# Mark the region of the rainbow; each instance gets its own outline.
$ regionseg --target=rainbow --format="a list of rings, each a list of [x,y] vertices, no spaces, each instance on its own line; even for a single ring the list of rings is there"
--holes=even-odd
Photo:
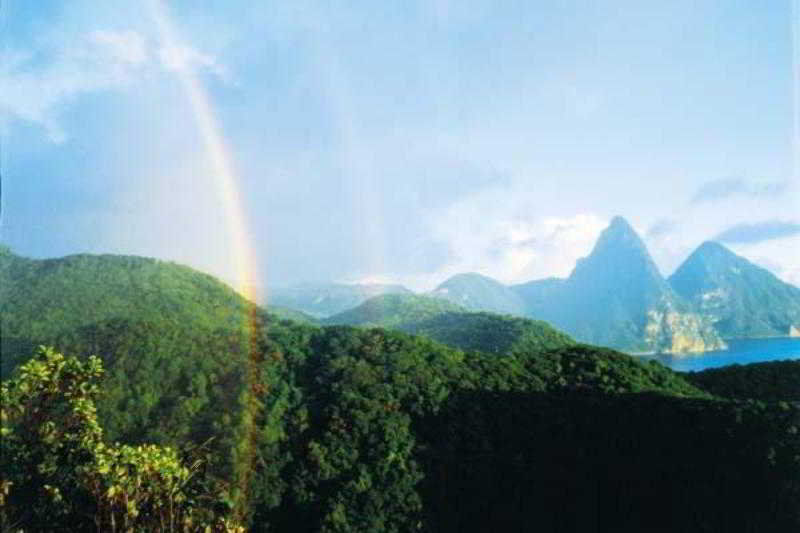
[[[257,304],[264,301],[259,287],[261,278],[257,255],[253,247],[244,205],[230,150],[227,146],[208,94],[187,57],[172,66],[186,95],[210,168],[210,174],[223,210],[231,243],[235,271],[234,288],[251,303],[244,319],[249,341],[249,357],[244,386],[248,392],[243,406],[241,428],[243,437],[242,446],[234,451],[234,477],[231,488],[231,495],[235,503],[235,518],[241,521],[246,514],[249,500],[248,490],[256,457],[258,430],[256,422],[265,391],[258,377],[264,360],[259,345],[262,334]],[[184,42],[177,33],[163,0],[149,0],[148,5],[161,47],[168,50],[184,50]]]
[[[792,74],[793,124],[793,175],[795,187],[800,186],[800,0],[793,0],[790,13],[791,19]],[[796,189],[796,194],[800,195]]]
[[[207,93],[189,61],[181,61],[172,66],[185,93],[210,165],[210,175],[223,208],[227,225],[227,232],[230,237],[235,268],[234,287],[251,302],[259,302],[262,295],[259,288],[260,272],[256,251],[250,244],[253,240],[248,229],[247,217],[231,155]],[[180,50],[184,48],[183,40],[177,34],[163,0],[150,0],[148,3],[160,43],[165,49]]]

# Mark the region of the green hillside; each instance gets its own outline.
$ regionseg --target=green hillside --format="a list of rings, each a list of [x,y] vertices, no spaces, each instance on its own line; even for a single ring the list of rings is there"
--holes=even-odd
[[[268,313],[278,318],[311,325],[319,323],[319,320],[308,314],[291,308],[274,305],[268,305],[266,309]]]
[[[2,327],[2,370],[4,379],[20,364],[25,362],[41,344],[81,358],[98,354],[106,369],[104,392],[97,404],[99,418],[109,438],[131,443],[152,442],[160,444],[199,443],[212,439],[220,473],[229,471],[241,420],[246,369],[253,344],[262,336],[250,304],[230,288],[209,275],[175,264],[140,257],[77,255],[57,259],[33,260],[19,257],[6,250],[0,257],[0,323]]]
[[[323,325],[347,325],[380,327],[402,329],[406,324],[413,323],[447,312],[456,312],[463,311],[463,308],[448,301],[425,296],[409,294],[389,294],[371,298],[353,309],[332,316],[322,321]]]
[[[754,363],[746,365],[734,365],[718,368],[714,368],[685,374],[686,379],[698,387],[718,396],[732,398],[800,402],[800,361],[795,360]]]
[[[425,336],[451,346],[464,350],[500,354],[536,353],[573,344],[575,343],[569,336],[553,328],[547,323],[523,318],[485,313],[447,312],[425,319],[404,324],[400,329],[409,333]]]
[[[213,329],[230,327],[237,328],[246,323],[248,303],[233,290],[211,276],[180,265],[142,257],[101,255],[75,255],[57,259],[35,260],[19,257],[5,249],[0,252],[0,311],[2,323],[3,339],[45,339],[61,332],[111,319],[138,319],[150,318],[154,321],[177,325],[186,324]]]
[[[444,299],[413,295],[385,295],[370,299],[355,309],[344,312],[324,320],[324,324],[346,325],[388,328],[424,336],[462,350],[501,354],[533,352],[537,353],[545,350],[575,344],[569,336],[556,330],[546,323],[528,319],[482,312],[469,312]]]
[[[412,296],[384,296],[348,316],[351,322],[418,329],[419,336],[383,328],[305,325],[252,309],[232,290],[208,276],[174,264],[130,257],[80,256],[36,262],[5,253],[3,269],[3,321],[15,334],[2,355],[17,363],[33,355],[22,347],[46,342],[71,355],[99,354],[107,370],[96,399],[99,417],[110,442],[174,444],[187,450],[207,442],[209,471],[217,484],[238,483],[223,492],[253,531],[357,532],[446,531],[514,531],[514,524],[535,524],[537,532],[579,531],[590,525],[605,531],[752,531],[755,525],[774,532],[800,528],[796,502],[800,495],[799,410],[787,403],[742,401],[717,397],[656,362],[644,362],[613,350],[578,344],[541,322],[483,313],[468,313],[443,300]],[[92,531],[59,522],[38,505],[48,493],[20,483],[9,488],[20,521],[34,513],[39,521],[66,529]],[[79,497],[70,515],[91,516]],[[48,408],[58,410],[59,395],[50,394]],[[0,472],[25,476],[4,462]],[[597,524],[582,523],[583,517],[596,516]],[[465,350],[434,341],[433,335]],[[69,417],[52,422],[69,424]]]

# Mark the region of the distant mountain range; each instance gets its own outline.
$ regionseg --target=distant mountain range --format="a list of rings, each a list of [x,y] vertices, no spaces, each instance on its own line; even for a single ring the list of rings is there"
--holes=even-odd
[[[625,219],[616,216],[601,235],[589,256],[579,260],[568,279],[550,278],[509,286],[478,273],[457,274],[426,295],[458,305],[465,311],[481,311],[545,320],[580,341],[636,352],[682,353],[707,351],[724,348],[726,338],[800,335],[800,289],[782,281],[766,270],[753,264],[717,243],[707,242],[701,245],[668,280],[662,276],[641,239]],[[370,320],[347,320],[381,308],[379,324],[396,326],[420,308],[420,301],[411,299],[397,300],[380,299],[359,309],[371,297],[388,294],[413,294],[399,285],[327,285],[300,287],[273,294],[271,303],[295,309],[316,317],[327,317],[353,309],[353,315],[339,315],[332,321],[368,324]]]
[[[389,294],[372,298],[355,308],[322,320],[322,325],[345,325],[389,328],[427,337],[447,345],[464,350],[498,354],[529,353],[575,345],[575,340],[544,322],[487,312],[474,312],[443,299],[427,296],[404,294]]]
[[[379,284],[312,283],[270,290],[269,296],[269,305],[300,311],[312,317],[321,318],[327,317],[358,306],[370,298],[385,294],[413,294],[410,290],[400,285]]]

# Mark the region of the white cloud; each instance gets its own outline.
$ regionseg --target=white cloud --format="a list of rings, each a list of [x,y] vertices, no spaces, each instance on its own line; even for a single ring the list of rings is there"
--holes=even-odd
[[[90,33],[88,37],[90,42],[94,43],[106,56],[113,64],[127,64],[133,66],[139,66],[143,64],[147,61],[149,56],[145,40],[139,33],[129,30],[117,32],[99,30]]]
[[[171,44],[160,47],[158,54],[161,64],[167,71],[177,72],[189,70],[194,71],[200,70],[209,72],[213,74],[223,81],[229,81],[230,77],[226,68],[218,62],[216,58],[210,54],[206,54],[184,44]]]
[[[800,287],[800,235],[787,238],[761,242],[760,243],[731,246],[733,251],[758,265],[768,269],[783,280],[796,286]]]
[[[459,272],[474,271],[494,277],[505,282],[521,282],[549,276],[563,277],[569,275],[577,260],[590,252],[599,234],[607,225],[607,219],[592,213],[581,213],[567,217],[531,214],[529,206],[534,204],[529,195],[515,193],[504,188],[496,189],[471,196],[450,206],[433,223],[433,237],[449,246],[453,260],[439,272],[444,277]]]

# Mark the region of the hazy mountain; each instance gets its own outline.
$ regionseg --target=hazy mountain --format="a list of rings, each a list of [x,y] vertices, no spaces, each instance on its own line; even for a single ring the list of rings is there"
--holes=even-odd
[[[464,273],[453,276],[441,284],[429,294],[435,297],[445,299],[471,310],[480,311],[485,311],[503,314],[523,315],[525,311],[525,304],[518,294],[503,284],[489,277],[474,273]]]
[[[300,311],[316,318],[324,318],[354,308],[370,298],[384,294],[411,294],[411,291],[400,285],[386,284],[351,284],[329,283],[310,283],[284,288],[279,288],[271,290],[268,295],[268,305],[273,306],[284,307]]]
[[[564,287],[566,280],[553,277],[510,286],[510,289],[516,293],[522,300],[525,308],[525,314],[528,316],[543,316],[553,299]]]
[[[790,335],[792,327],[800,328],[800,289],[784,282],[768,271],[735,254],[717,242],[705,242],[695,250],[668,280],[676,292],[691,302],[705,314],[711,317],[715,326],[723,337],[752,337]]]
[[[628,350],[670,352],[704,351],[721,347],[723,343],[708,319],[695,312],[673,290],[660,274],[644,244],[630,225],[622,217],[616,217],[601,235],[590,255],[579,261],[569,278],[564,281],[547,280],[515,287],[518,294],[527,294],[531,301],[528,306],[537,318],[546,320],[582,341]]]
[[[290,320],[305,324],[316,325],[319,321],[318,319],[304,312],[282,306],[268,305],[266,309],[268,313],[281,319]]]

